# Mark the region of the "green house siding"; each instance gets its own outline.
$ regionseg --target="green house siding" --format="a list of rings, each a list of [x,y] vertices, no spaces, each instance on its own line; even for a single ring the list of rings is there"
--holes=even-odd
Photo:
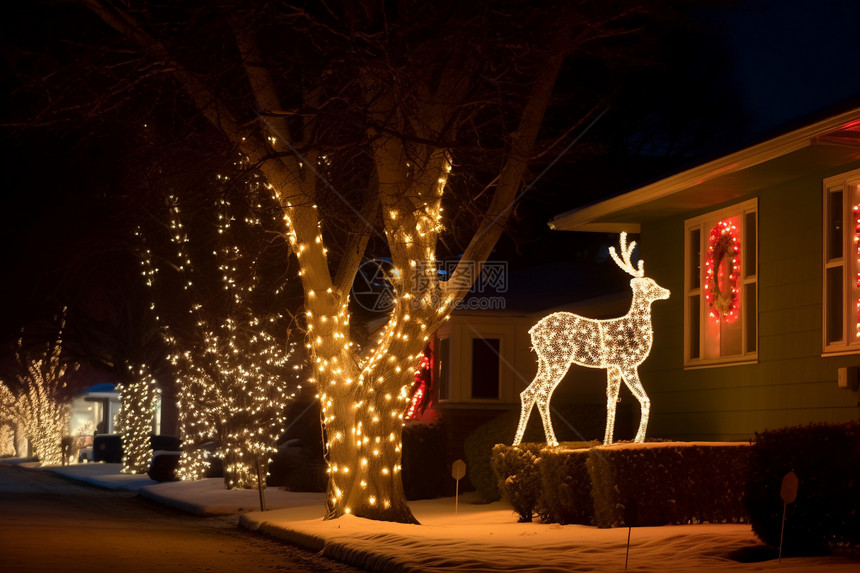
[[[655,341],[651,356],[641,367],[642,379],[653,405],[648,436],[690,440],[744,440],[765,429],[816,422],[839,422],[859,418],[858,393],[837,387],[837,368],[860,364],[860,354],[822,358],[822,179],[860,166],[859,162],[835,170],[812,174],[778,186],[762,189],[737,201],[758,197],[758,363],[689,369],[684,369],[684,220],[702,214],[701,210],[680,216],[642,223],[641,241],[647,274],[672,291],[672,297],[653,306]],[[726,205],[714,205],[714,210]]]

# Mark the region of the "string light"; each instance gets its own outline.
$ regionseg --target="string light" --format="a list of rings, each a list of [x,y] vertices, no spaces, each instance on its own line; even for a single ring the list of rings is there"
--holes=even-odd
[[[427,354],[422,356],[418,369],[415,371],[414,380],[415,385],[413,389],[412,398],[404,416],[405,421],[417,418],[426,409],[425,398],[429,390],[428,385],[430,371],[432,367],[431,360],[428,349]]]
[[[638,367],[649,355],[653,340],[650,306],[655,300],[668,299],[670,292],[651,279],[644,277],[644,261],[639,259],[638,269],[631,264],[631,256],[636,243],[631,241],[628,248],[626,233],[620,233],[621,258],[611,246],[610,254],[618,266],[633,277],[630,282],[633,297],[629,312],[622,317],[602,320],[591,319],[567,312],[557,312],[543,318],[529,330],[533,348],[538,356],[538,371],[533,381],[521,394],[521,414],[513,444],[520,444],[533,406],[537,404],[542,421],[547,443],[551,446],[558,446],[551,422],[549,404],[553,392],[564,377],[571,364],[607,370],[607,417],[604,444],[611,444],[613,439],[616,408],[622,380],[639,402],[641,407],[641,418],[635,441],[644,442],[650,409],[650,402],[639,378]]]
[[[854,234],[853,238],[855,254],[857,258],[857,270],[855,278],[855,283],[857,288],[860,289],[860,205],[855,205],[853,208],[854,220]],[[860,298],[857,299],[856,306],[855,336],[860,339]]]
[[[729,221],[721,221],[711,229],[707,254],[705,264],[705,298],[710,308],[710,317],[716,321],[730,323],[738,318],[738,313],[740,265],[740,244],[738,239],[736,226]],[[719,282],[720,274],[720,266],[724,260],[727,264],[726,277],[728,285],[728,292],[722,292]]]

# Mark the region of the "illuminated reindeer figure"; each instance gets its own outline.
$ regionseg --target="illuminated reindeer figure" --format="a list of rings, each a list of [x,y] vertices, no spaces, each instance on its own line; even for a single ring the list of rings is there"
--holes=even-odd
[[[550,420],[549,403],[553,392],[572,364],[607,370],[607,417],[604,444],[612,444],[617,400],[622,379],[641,405],[641,418],[635,441],[643,443],[649,416],[650,402],[638,376],[638,366],[648,357],[653,341],[650,306],[654,300],[668,299],[670,291],[659,286],[654,280],[644,277],[644,261],[640,260],[637,269],[629,262],[636,242],[631,242],[628,248],[626,233],[620,233],[620,244],[623,261],[612,246],[609,250],[613,259],[620,268],[634,277],[630,283],[633,295],[630,310],[625,316],[606,320],[595,320],[567,312],[557,312],[543,318],[529,330],[533,348],[538,356],[538,371],[533,381],[521,394],[521,415],[513,445],[517,445],[521,442],[533,405],[537,403],[548,445],[558,446]]]

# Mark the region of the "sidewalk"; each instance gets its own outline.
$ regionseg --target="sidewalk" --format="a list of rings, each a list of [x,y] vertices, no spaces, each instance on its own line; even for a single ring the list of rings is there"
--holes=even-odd
[[[119,464],[84,464],[73,466],[40,468],[69,478],[113,489],[136,490],[141,496],[200,515],[239,514],[239,526],[316,551],[330,558],[372,571],[393,572],[489,572],[536,571],[547,573],[578,571],[624,571],[628,529],[600,529],[586,526],[533,523],[519,523],[510,506],[502,502],[485,505],[474,504],[468,493],[460,497],[459,512],[455,513],[453,498],[410,502],[413,512],[422,525],[409,525],[375,521],[350,516],[323,522],[323,493],[290,493],[277,488],[266,489],[267,512],[260,512],[257,491],[224,490],[222,479],[210,479],[193,482],[156,483],[144,476],[122,475]],[[753,563],[740,563],[729,558],[731,552],[760,545],[747,524],[702,524],[694,525],[633,528],[631,535],[628,571],[678,572],[703,571],[777,571],[787,573],[822,571],[845,573],[860,570],[859,561],[837,556],[790,558]],[[28,468],[38,464],[20,464]]]

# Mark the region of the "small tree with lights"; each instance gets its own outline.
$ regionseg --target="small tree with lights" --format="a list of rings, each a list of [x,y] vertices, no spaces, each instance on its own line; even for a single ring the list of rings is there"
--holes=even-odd
[[[300,387],[301,365],[296,362],[295,344],[284,339],[291,319],[288,313],[271,309],[284,301],[283,275],[272,276],[266,252],[271,241],[271,211],[264,208],[265,196],[253,205],[236,206],[224,196],[215,200],[214,236],[208,236],[206,226],[199,214],[207,210],[198,208],[195,224],[187,227],[177,197],[169,197],[169,239],[176,250],[176,261],[170,266],[182,282],[187,297],[178,297],[172,288],[168,294],[174,301],[164,300],[165,290],[154,289],[156,303],[153,307],[163,309],[181,298],[186,305],[187,324],[159,315],[171,350],[169,361],[176,377],[182,446],[178,475],[182,479],[202,479],[208,470],[210,452],[222,459],[226,488],[257,488],[259,475],[264,483],[270,458],[284,429],[286,406]],[[155,287],[159,268],[150,250],[141,260],[148,285]],[[260,187],[254,180],[237,183],[256,188],[246,191],[252,198]],[[195,234],[199,249],[191,248]]]
[[[19,339],[15,355],[18,373],[15,381],[0,382],[0,407],[5,411],[0,413],[0,417],[7,417],[26,433],[32,447],[34,456],[45,465],[56,465],[64,463],[62,440],[69,430],[70,416],[68,398],[65,391],[68,378],[77,368],[77,364],[63,360],[63,331],[65,324],[65,310],[57,317],[58,327],[55,338],[45,344],[42,350],[36,352],[24,348],[23,336]]]

